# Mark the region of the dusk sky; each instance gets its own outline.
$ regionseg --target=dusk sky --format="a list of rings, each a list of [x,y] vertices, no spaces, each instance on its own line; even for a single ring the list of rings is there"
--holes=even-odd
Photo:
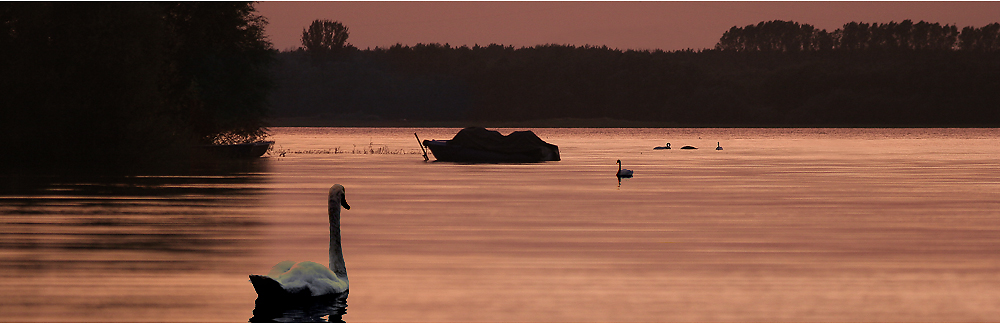
[[[276,49],[285,50],[299,48],[302,29],[315,19],[328,19],[342,22],[350,31],[349,43],[361,49],[391,46],[395,44],[412,45],[419,43],[447,43],[454,46],[496,43],[518,47],[544,44],[595,45],[623,49],[652,49],[675,50],[712,48],[724,31],[734,26],[743,26],[769,20],[789,20],[832,31],[851,21],[885,23],[907,19],[956,25],[960,28],[968,26],[980,27],[1000,20],[1000,2],[662,2],[384,2],[262,2],[257,5],[258,12],[269,20],[267,32]]]

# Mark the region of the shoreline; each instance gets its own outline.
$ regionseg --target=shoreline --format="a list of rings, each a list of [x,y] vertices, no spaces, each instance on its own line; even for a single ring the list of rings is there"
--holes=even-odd
[[[490,128],[996,128],[1000,126],[996,125],[904,125],[892,124],[888,125],[856,124],[826,125],[786,125],[779,124],[767,125],[727,124],[682,124],[673,122],[620,120],[608,118],[560,118],[520,121],[432,121],[410,120],[359,120],[337,119],[318,117],[284,117],[268,119],[269,127],[382,127],[461,128],[475,126]]]

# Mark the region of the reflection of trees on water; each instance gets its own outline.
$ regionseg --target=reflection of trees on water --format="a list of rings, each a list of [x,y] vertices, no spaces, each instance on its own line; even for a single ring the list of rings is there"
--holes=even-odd
[[[253,322],[327,322],[344,323],[342,317],[346,312],[349,290],[339,294],[316,298],[281,300],[269,300],[257,298],[253,315],[248,321]]]
[[[0,228],[4,228],[4,235],[0,235],[0,251],[14,252],[0,258],[0,267],[33,268],[95,268],[114,267],[125,262],[133,269],[157,270],[198,269],[205,266],[203,259],[224,260],[253,248],[253,240],[242,239],[254,233],[259,224],[254,214],[263,192],[261,185],[266,179],[267,160],[260,159],[253,161],[242,161],[179,175],[79,177],[41,177],[19,180],[30,185],[5,187],[0,193]],[[94,255],[85,263],[75,258]]]

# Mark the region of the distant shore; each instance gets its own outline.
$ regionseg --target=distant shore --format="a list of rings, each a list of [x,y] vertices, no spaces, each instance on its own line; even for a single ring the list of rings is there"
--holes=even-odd
[[[666,122],[656,122],[617,120],[608,118],[585,119],[581,118],[565,118],[523,121],[438,121],[394,120],[350,120],[315,117],[291,117],[289,118],[275,118],[269,120],[271,126],[276,127],[459,127],[478,126],[490,128],[524,127],[543,128],[659,128],[682,127],[676,123]]]
[[[732,124],[681,124],[674,122],[644,121],[621,120],[608,118],[565,118],[519,121],[429,121],[407,120],[357,120],[316,117],[286,117],[268,119],[270,127],[436,127],[459,128],[474,126],[490,128],[995,128],[997,125],[904,125],[900,124],[888,125],[762,125]]]

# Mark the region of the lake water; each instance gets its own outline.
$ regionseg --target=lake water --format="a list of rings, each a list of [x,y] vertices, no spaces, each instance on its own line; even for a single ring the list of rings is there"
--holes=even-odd
[[[52,184],[0,195],[0,296],[0,320],[7,322],[245,322],[254,316],[256,295],[246,275],[266,273],[276,262],[286,260],[327,262],[328,233],[326,211],[326,192],[335,182],[344,185],[351,210],[342,211],[343,244],[351,285],[344,321],[351,322],[935,322],[998,322],[1000,313],[1000,129],[533,129],[541,138],[560,147],[562,161],[528,164],[459,164],[423,161],[414,132],[424,139],[450,139],[458,128],[274,128],[275,151],[265,158],[189,175],[107,179],[25,179]],[[636,176],[619,182],[615,175],[618,159]],[[675,149],[652,151],[669,141]],[[682,145],[695,145],[699,150],[678,150]]]

